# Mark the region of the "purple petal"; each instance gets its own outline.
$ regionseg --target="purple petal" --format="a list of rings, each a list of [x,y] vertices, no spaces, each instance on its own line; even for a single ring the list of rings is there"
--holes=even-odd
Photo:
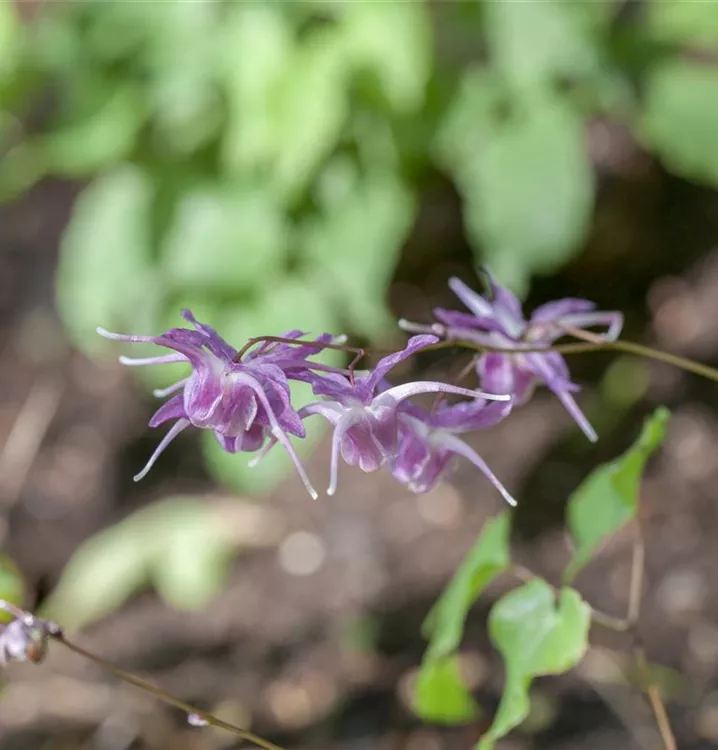
[[[515,295],[505,287],[499,284],[489,275],[489,281],[493,296],[494,308],[500,318],[506,317],[523,326],[525,322],[521,303]]]
[[[183,396],[178,394],[166,402],[154,413],[149,422],[149,427],[154,428],[171,419],[187,419],[187,415],[185,411]]]
[[[215,329],[208,325],[198,322],[189,309],[183,309],[180,313],[182,317],[193,325],[205,338],[204,345],[216,356],[231,362],[238,351],[231,346],[219,335]]]
[[[269,419],[273,434],[286,450],[294,464],[301,479],[305,487],[314,500],[319,496],[313,487],[289,439],[279,423],[272,409],[268,399],[260,383],[251,376],[244,373],[235,373],[234,376],[238,382],[242,382],[254,390]]]
[[[508,416],[512,408],[512,402],[491,402],[487,404],[479,401],[472,403],[465,402],[449,406],[443,406],[433,414],[433,425],[438,428],[450,430],[456,432],[464,432],[485,429],[495,426]]]
[[[180,419],[173,425],[157,447],[141,471],[132,478],[137,482],[145,477],[161,454],[177,435],[189,426],[190,422],[185,419]]]
[[[348,430],[359,423],[363,418],[361,414],[352,414],[351,412],[342,416],[336,423],[332,438],[332,446],[330,472],[330,482],[326,492],[330,496],[335,494],[338,482],[338,473],[339,457],[340,453],[344,454],[344,443]],[[342,455],[347,463],[356,464],[359,460],[347,460],[347,456]],[[349,459],[355,459],[355,455],[350,455]]]
[[[456,277],[449,278],[448,285],[453,292],[474,315],[480,318],[490,318],[494,317],[494,312],[491,303],[467,286],[466,284]]]
[[[372,391],[387,374],[392,369],[402,361],[412,356],[422,349],[439,342],[438,337],[431,335],[418,335],[411,338],[404,349],[381,359],[376,365],[366,379],[366,384]]]
[[[466,458],[479,468],[510,505],[515,506],[517,505],[516,501],[494,474],[478,453],[460,439],[453,436],[447,436],[444,442],[444,446],[453,452]]]
[[[600,335],[602,339],[609,341],[615,341],[620,334],[623,326],[623,315],[619,312],[607,311],[603,312],[573,313],[562,316],[556,323],[560,326],[566,326],[581,329],[597,326],[606,326],[608,329],[606,333]]]
[[[540,305],[534,310],[531,316],[530,323],[548,323],[555,322],[557,319],[570,314],[587,312],[595,309],[596,305],[588,300],[576,298],[565,298]]]
[[[544,381],[547,386],[559,399],[590,441],[595,442],[598,438],[592,426],[571,395],[570,390],[579,390],[579,387],[569,381],[561,372],[561,368],[557,368],[555,360],[553,369],[548,360],[550,355],[526,355],[526,359],[531,358],[531,363],[535,373]],[[563,360],[559,355],[553,354],[562,362],[567,374],[567,369]]]
[[[187,416],[195,427],[204,427],[209,426],[225,394],[224,388],[223,375],[219,361],[201,361],[195,368],[184,389],[184,405]],[[213,355],[205,354],[208,359]]]
[[[504,328],[499,321],[493,317],[487,316],[480,316],[446,309],[438,307],[434,309],[434,314],[439,321],[448,327],[463,329],[468,329],[477,328],[486,331],[490,331],[506,333]]]
[[[391,468],[392,474],[398,481],[407,486],[418,479],[424,472],[432,456],[431,447],[427,441],[416,434],[410,424],[402,424],[401,436],[399,442],[399,449],[396,457],[392,462]]]
[[[425,393],[445,393],[499,401],[506,401],[510,400],[510,394],[497,394],[485,392],[481,390],[473,390],[436,381],[415,381],[393,387],[376,397],[372,405],[381,403],[381,399],[392,398],[398,402],[406,398]]]
[[[494,393],[514,393],[516,386],[516,367],[514,358],[510,355],[506,355],[495,353],[488,353],[481,356],[477,364],[477,371],[479,375],[482,388]]]

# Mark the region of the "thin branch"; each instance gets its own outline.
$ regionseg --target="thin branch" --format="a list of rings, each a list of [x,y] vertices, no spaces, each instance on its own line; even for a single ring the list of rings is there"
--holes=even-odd
[[[175,707],[186,713],[190,717],[199,717],[203,724],[210,725],[224,730],[267,750],[284,750],[270,741],[264,739],[249,731],[236,726],[185,702],[148,681],[123,669],[111,662],[75,644],[67,639],[61,632],[49,634],[53,639],[80,656],[93,662],[117,678],[150,694],[167,704]]]

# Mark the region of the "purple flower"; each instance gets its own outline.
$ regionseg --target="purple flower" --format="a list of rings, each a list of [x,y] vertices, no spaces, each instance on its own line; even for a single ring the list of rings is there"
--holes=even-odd
[[[398,455],[399,447],[399,430],[398,407],[407,398],[424,393],[451,393],[507,401],[509,396],[487,394],[434,381],[418,381],[391,387],[384,380],[388,372],[400,362],[426,347],[437,342],[438,338],[429,334],[411,338],[405,349],[381,359],[371,372],[353,380],[338,374],[314,375],[311,380],[314,393],[323,397],[324,401],[307,405],[298,412],[303,418],[317,413],[326,419],[333,428],[330,482],[326,493],[333,495],[337,486],[339,455],[350,465],[357,465],[365,472],[375,471]]]
[[[450,406],[444,404],[432,412],[413,405],[402,405],[399,414],[399,448],[390,465],[392,474],[396,479],[418,495],[432,490],[452,469],[456,457],[461,456],[467,459],[480,469],[509,504],[516,505],[515,501],[478,453],[456,435],[475,430],[486,429],[495,425],[504,419],[512,409],[512,402],[499,402],[489,403],[478,399],[472,403],[465,402]]]
[[[513,294],[490,278],[492,301],[479,295],[457,278],[450,278],[449,286],[471,313],[436,308],[434,313],[439,322],[429,326],[400,321],[400,327],[410,331],[427,331],[450,339],[471,341],[491,349],[511,348],[531,350],[548,348],[569,329],[583,329],[594,326],[606,326],[607,330],[601,337],[605,340],[613,341],[619,336],[623,322],[622,313],[596,311],[593,303],[587,300],[567,298],[545,304],[537,308],[528,321],[524,318],[520,302]],[[516,353],[487,352],[481,355],[477,365],[482,387],[490,392],[512,394],[516,404],[526,403],[538,381],[544,383],[559,399],[590,440],[595,441],[598,437],[571,394],[581,389],[570,380],[570,375],[564,358],[556,352],[527,351]]]
[[[144,467],[135,477],[136,482],[144,477],[170,442],[189,425],[212,430],[222,447],[229,452],[255,452],[269,439],[280,442],[290,455],[305,486],[313,497],[317,497],[287,435],[306,436],[302,419],[291,404],[288,378],[295,377],[303,379],[308,368],[334,370],[308,361],[307,357],[320,351],[333,338],[326,334],[311,342],[296,345],[265,341],[251,349],[236,362],[238,352],[221,338],[214,329],[195,320],[191,312],[184,310],[181,315],[194,326],[194,330],[175,328],[159,336],[137,336],[117,334],[98,328],[98,333],[110,339],[136,343],[153,343],[171,350],[171,354],[139,359],[119,358],[126,365],[144,365],[186,361],[193,367],[190,375],[167,388],[154,392],[159,397],[171,396],[154,414],[149,423],[152,428],[170,420],[174,423]],[[298,338],[303,332],[289,331],[285,338]]]
[[[8,602],[0,599],[0,610],[7,612],[14,618],[9,624],[5,625],[0,624],[0,667],[4,667],[11,662],[19,662],[30,661],[36,663],[42,662],[46,654],[48,638],[62,634],[59,626],[51,621],[40,619]]]

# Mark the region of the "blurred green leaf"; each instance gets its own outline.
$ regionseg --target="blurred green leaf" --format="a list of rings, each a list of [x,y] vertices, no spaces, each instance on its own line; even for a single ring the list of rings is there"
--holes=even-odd
[[[153,109],[158,138],[155,148],[160,152],[168,150],[183,154],[190,153],[206,143],[217,131],[222,118],[220,88],[217,72],[217,59],[220,53],[220,3],[208,0],[204,2],[169,2],[162,6],[161,20],[157,32],[151,35],[145,57],[148,70],[147,89],[150,104]]]
[[[280,4],[235,3],[229,7],[229,15],[223,30],[222,45],[219,58],[220,76],[228,95],[229,121],[223,135],[222,158],[227,169],[238,174],[257,171],[271,163],[276,151],[276,125],[274,111],[280,86],[295,52],[294,33]]]
[[[211,506],[203,499],[171,498],[141,510],[90,538],[79,547],[63,571],[60,581],[43,608],[45,616],[61,621],[67,628],[79,628],[97,620],[117,609],[133,594],[152,583],[166,602],[178,608],[194,609],[206,606],[222,587],[227,566],[233,552],[233,544],[223,530],[222,523]]]
[[[0,4],[0,85],[11,76],[15,68],[17,60],[18,43],[19,37],[22,31],[13,2],[4,2]]]
[[[399,112],[413,111],[422,104],[431,69],[432,45],[430,20],[427,6],[424,2],[408,3],[358,3],[346,3],[342,8],[341,19],[349,56],[354,67],[371,71],[377,78],[384,94],[393,109]]]
[[[109,329],[127,327],[131,332],[146,317],[147,311],[155,302],[154,272],[150,260],[150,218],[153,193],[149,179],[141,170],[126,164],[100,177],[86,189],[77,200],[71,220],[63,236],[57,282],[58,303],[64,324],[78,345],[87,351],[98,351],[104,343],[96,334],[95,329],[99,324]]]
[[[300,241],[304,260],[312,269],[316,277],[316,285],[354,330],[370,337],[378,337],[395,328],[385,300],[403,242],[409,232],[414,212],[414,199],[405,185],[392,173],[375,171],[360,177],[345,159],[332,163],[322,177],[320,183],[326,180],[331,187],[320,187],[318,195],[324,199],[321,213],[310,218],[300,229]]]
[[[463,634],[465,620],[469,610],[486,586],[510,564],[509,536],[510,532],[510,516],[505,512],[486,522],[481,534],[425,620],[423,627],[424,634],[431,639],[427,653],[432,659],[449,655],[458,648]]]
[[[649,31],[654,38],[664,41],[708,48],[714,51],[718,43],[718,16],[714,2],[685,2],[685,0],[652,0],[646,4],[645,14]]]
[[[132,83],[115,88],[99,109],[86,119],[53,132],[43,138],[41,145],[49,170],[76,177],[90,175],[124,159],[132,150],[145,118],[145,107],[138,89]]]
[[[595,69],[597,64],[596,53],[592,40],[586,32],[586,25],[575,14],[572,3],[561,2],[557,0],[543,0],[539,2],[490,2],[483,5],[486,27],[487,41],[491,58],[510,84],[525,93],[532,93],[536,87],[561,77],[574,78]]]
[[[0,553],[0,599],[14,604],[20,607],[26,606],[25,597],[25,583],[21,573],[14,561],[6,555]],[[5,623],[12,619],[7,613],[0,611],[0,623]]]
[[[172,223],[164,242],[162,263],[165,277],[171,286],[191,293],[204,292],[225,293],[236,297],[243,291],[269,287],[282,271],[287,256],[290,230],[285,213],[267,191],[253,190],[222,185],[199,185],[179,199]]]
[[[291,277],[276,284],[271,294],[262,297],[254,306],[238,307],[225,310],[217,326],[225,338],[239,348],[251,337],[262,335],[279,335],[294,328],[299,328],[313,337],[325,332],[335,333],[335,318],[324,299],[304,279]],[[221,448],[212,434],[206,432],[203,436],[203,452],[209,468],[215,479],[232,488],[252,493],[267,493],[295,470],[293,464],[281,445],[277,445],[254,467],[248,466],[253,454],[229,454]],[[318,444],[326,430],[324,420],[316,417],[305,422],[307,437],[301,440],[290,438],[300,458],[306,459]],[[292,404],[298,408],[316,399],[307,383],[291,382]],[[343,357],[340,353],[328,351],[312,359],[328,364],[339,365]],[[319,492],[323,489],[324,478],[311,477]]]
[[[439,149],[442,157],[454,172],[465,203],[465,219],[474,248],[506,285],[522,288],[533,271],[546,272],[558,267],[576,252],[586,232],[593,209],[594,177],[585,146],[582,119],[560,98],[542,98],[502,119],[495,111],[496,97],[490,78],[478,78],[474,72],[468,85],[463,88],[447,120],[447,132],[440,134]]]
[[[718,150],[715,146],[715,135],[718,130],[718,71],[715,67],[678,59],[674,59],[654,68],[647,77],[645,107],[641,123],[641,130],[647,143],[657,152],[668,168],[683,176],[718,186]]]
[[[586,564],[602,542],[635,516],[641,479],[647,460],[663,441],[670,413],[666,408],[660,407],[647,419],[637,440],[622,456],[595,469],[570,497],[567,512],[568,525],[575,547],[575,552],[564,573],[564,580],[569,583]]]
[[[489,632],[493,642],[503,657],[506,667],[506,682],[498,711],[491,727],[479,743],[478,750],[490,750],[496,741],[525,719],[529,710],[528,690],[534,677],[565,672],[577,664],[587,651],[590,622],[590,609],[577,592],[568,588],[561,589],[557,603],[553,588],[543,580],[537,579],[527,583],[503,596],[492,608],[489,618]]]
[[[479,707],[463,683],[457,656],[443,656],[428,661],[423,665],[416,684],[412,708],[424,721],[451,725],[465,723],[475,719],[480,713]]]
[[[2,155],[2,163],[0,167],[0,202],[7,201],[15,198],[28,189],[44,176],[46,169],[46,162],[44,153],[40,145],[35,141],[25,140],[12,147]],[[2,138],[2,129],[0,125],[0,141]]]

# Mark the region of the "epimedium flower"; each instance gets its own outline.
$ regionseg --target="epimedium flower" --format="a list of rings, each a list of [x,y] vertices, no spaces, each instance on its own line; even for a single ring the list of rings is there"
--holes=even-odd
[[[197,321],[190,311],[182,310],[182,317],[193,325],[194,329],[174,328],[159,336],[124,335],[97,328],[98,334],[113,340],[134,343],[152,343],[171,350],[170,354],[138,359],[119,357],[123,365],[138,366],[186,361],[192,369],[190,374],[167,388],[155,391],[156,397],[170,397],[150,419],[150,426],[155,427],[174,419],[173,424],[143,468],[134,478],[137,482],[148,473],[160,455],[177,435],[190,426],[212,430],[220,445],[229,452],[251,452],[259,450],[269,438],[281,443],[290,456],[306,488],[313,497],[318,497],[289,439],[290,434],[303,438],[306,432],[301,417],[291,404],[288,378],[303,379],[308,368],[325,369],[333,373],[334,368],[307,361],[307,357],[320,351],[323,345],[332,341],[332,335],[324,334],[313,341],[296,343],[263,341],[242,355],[219,336],[213,328]],[[304,333],[294,329],[281,338],[298,339]]]
[[[557,339],[574,329],[584,330],[596,326],[606,326],[606,331],[598,337],[609,342],[617,339],[622,329],[623,317],[619,311],[596,311],[594,303],[584,299],[570,298],[553,301],[536,308],[528,321],[523,315],[521,303],[510,291],[497,283],[489,276],[491,299],[481,296],[457,278],[450,278],[449,286],[471,313],[437,308],[433,311],[438,322],[428,326],[402,320],[398,323],[404,330],[416,332],[427,331],[448,339],[471,341],[491,349],[512,349],[511,354],[488,350],[477,359],[477,371],[483,388],[491,392],[512,394],[516,404],[525,403],[530,397],[536,384],[543,383],[554,393],[588,438],[594,442],[597,438],[596,433],[572,395],[581,388],[571,381],[569,370],[564,358],[556,352],[542,352],[535,349],[550,348]]]
[[[422,349],[438,342],[438,337],[431,335],[420,335],[411,338],[404,349],[381,359],[371,371],[354,379],[338,374],[312,374],[310,381],[314,393],[324,399],[301,408],[299,413],[302,418],[318,414],[333,426],[330,481],[327,493],[331,496],[337,489],[339,456],[348,464],[358,466],[365,472],[374,472],[396,457],[399,450],[399,406],[408,398],[425,393],[448,393],[507,402],[509,395],[484,393],[435,381],[417,381],[395,386],[388,385],[385,380],[386,374],[400,362],[412,356]]]
[[[11,662],[19,662],[30,661],[36,663],[41,662],[46,655],[48,639],[52,636],[57,636],[61,634],[61,629],[57,624],[37,617],[0,598],[0,610],[7,612],[14,618],[8,625],[0,624],[0,667],[4,667]]]
[[[496,402],[488,403],[480,398],[472,402],[464,402],[452,405],[442,404],[432,411],[410,404],[402,404],[399,411],[399,435],[398,450],[390,463],[391,473],[401,483],[417,494],[427,493],[453,470],[456,458],[463,457],[475,465],[487,478],[509,504],[515,507],[516,501],[494,474],[480,455],[457,435],[495,426],[509,414],[513,406],[512,402]]]

